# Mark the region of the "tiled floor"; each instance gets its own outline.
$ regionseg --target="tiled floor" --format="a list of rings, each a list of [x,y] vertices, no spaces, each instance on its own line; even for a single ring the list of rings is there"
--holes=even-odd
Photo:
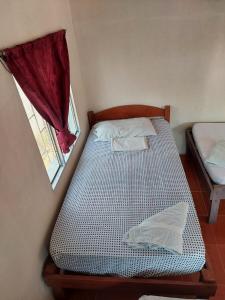
[[[182,157],[182,161],[185,171],[190,187],[196,207],[199,218],[203,236],[208,254],[209,259],[213,268],[218,285],[217,295],[212,300],[225,300],[225,199],[221,204],[218,219],[216,224],[207,224],[207,217],[209,212],[210,204],[208,197],[204,189],[200,183],[200,179],[198,176],[194,166],[190,160],[186,156]],[[124,299],[131,300],[138,300],[133,295],[129,293],[129,292],[123,295],[114,295],[113,293],[107,294],[107,298],[104,293],[97,293],[91,294],[87,292],[71,295],[71,300],[89,300],[93,299],[98,300],[120,300]]]

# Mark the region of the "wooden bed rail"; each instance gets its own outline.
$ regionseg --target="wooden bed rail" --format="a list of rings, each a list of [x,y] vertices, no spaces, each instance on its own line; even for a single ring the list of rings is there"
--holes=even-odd
[[[160,108],[152,106],[144,105],[123,105],[125,106],[120,106],[114,107],[95,113],[93,111],[89,111],[88,113],[88,117],[90,128],[96,123],[100,121],[122,119],[141,117],[162,117],[169,122],[170,122],[170,106],[168,105],[163,108]]]
[[[196,296],[198,298],[208,299],[215,294],[217,286],[213,274],[206,264],[201,271],[194,274],[174,277],[144,278],[125,278],[110,276],[99,276],[78,274],[73,272],[64,271],[56,267],[53,261],[49,258],[48,258],[44,267],[43,274],[46,284],[52,288],[56,300],[67,300],[67,290],[71,289],[78,290],[106,290],[107,292],[111,290],[121,292],[127,290],[132,291],[139,297],[144,294],[149,294],[165,296],[181,297],[184,296],[191,299]]]

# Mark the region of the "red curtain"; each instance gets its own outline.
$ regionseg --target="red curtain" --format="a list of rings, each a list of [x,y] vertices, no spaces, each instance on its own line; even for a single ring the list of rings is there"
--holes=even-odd
[[[8,48],[4,50],[4,60],[9,69],[30,101],[43,118],[53,127],[55,128],[58,141],[61,149],[64,153],[68,153],[70,147],[76,139],[75,135],[71,134],[68,129],[68,115],[69,107],[70,85],[70,80],[69,61],[67,45],[65,35],[65,30],[61,30],[46,36],[24,44],[18,45],[12,48]]]

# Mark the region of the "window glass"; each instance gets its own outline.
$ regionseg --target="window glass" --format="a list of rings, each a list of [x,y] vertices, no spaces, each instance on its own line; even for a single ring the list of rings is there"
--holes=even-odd
[[[73,145],[70,148],[70,152],[66,154],[62,153],[58,144],[56,136],[55,131],[41,116],[30,102],[16,81],[16,85],[21,99],[28,119],[39,150],[46,170],[49,178],[50,182],[53,183],[58,175],[60,170],[62,170],[72,151]],[[74,106],[72,92],[71,90],[70,96],[70,100],[68,122],[68,126],[71,132],[77,136],[78,136],[79,132],[79,128],[75,111]]]

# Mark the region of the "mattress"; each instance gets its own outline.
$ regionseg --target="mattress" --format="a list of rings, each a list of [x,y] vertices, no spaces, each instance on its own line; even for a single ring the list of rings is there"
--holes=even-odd
[[[52,234],[50,245],[50,253],[56,265],[60,268],[81,273],[130,277],[136,276],[151,277],[192,273],[201,270],[205,262],[205,249],[198,220],[190,191],[168,122],[162,119],[153,119],[153,124],[158,134],[148,138],[149,150],[126,152],[112,152],[110,148],[110,142],[94,142],[95,136],[91,131],[67,193]],[[145,219],[181,201],[189,202],[189,210],[186,227],[183,235],[184,241],[183,255],[173,254],[163,249],[153,250],[131,249],[122,241],[124,234],[133,226],[137,225]]]
[[[195,124],[194,124],[192,129],[193,137],[195,141],[198,151],[206,169],[209,175],[212,180],[213,181],[218,184],[225,184],[225,168],[215,165],[209,163],[205,160],[210,153],[215,144],[220,140],[225,140],[225,123],[197,123]]]

